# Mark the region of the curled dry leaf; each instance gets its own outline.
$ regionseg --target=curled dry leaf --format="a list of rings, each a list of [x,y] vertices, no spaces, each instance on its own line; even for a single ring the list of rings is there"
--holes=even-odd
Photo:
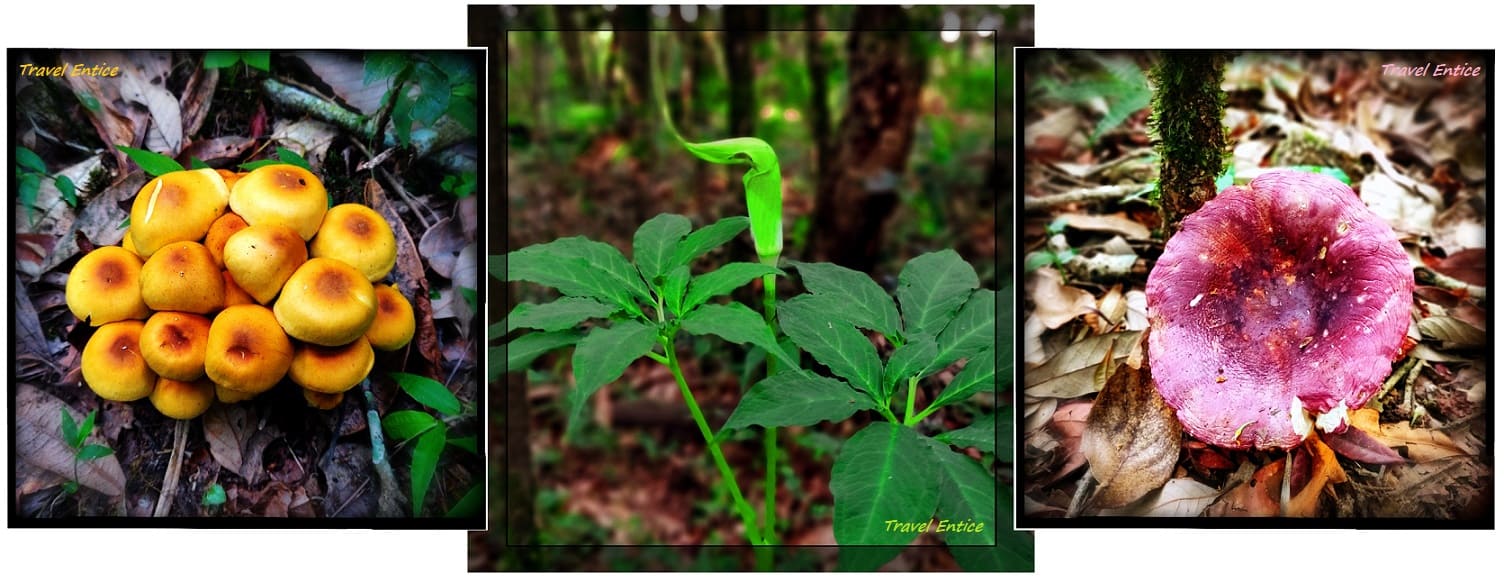
[[[1423,336],[1440,340],[1444,349],[1477,347],[1485,344],[1487,340],[1487,335],[1484,331],[1457,318],[1448,316],[1432,316],[1421,320],[1416,324]]]
[[[74,469],[74,453],[62,439],[60,410],[68,413],[78,422],[85,417],[56,397],[30,384],[22,384],[15,394],[14,406],[15,430],[15,450],[23,460],[35,467],[60,475],[72,477]],[[82,485],[111,497],[122,495],[125,490],[126,479],[118,459],[114,454],[78,464],[78,481]],[[96,445],[99,441],[99,434],[93,434],[88,442]]]
[[[1113,366],[1129,355],[1143,336],[1143,332],[1121,332],[1090,337],[1070,345],[1041,366],[1026,372],[1024,380],[1026,396],[1037,398],[1074,398],[1099,391],[1102,385],[1096,382],[1097,371],[1110,349],[1114,356]]]
[[[1335,452],[1346,458],[1370,464],[1400,464],[1405,462],[1404,458],[1399,455],[1385,444],[1363,430],[1352,427],[1340,433],[1331,433],[1321,432],[1321,437]]]
[[[1065,285],[1059,271],[1046,267],[1034,271],[1029,277],[1027,285],[1027,293],[1033,304],[1032,314],[1049,329],[1055,329],[1079,316],[1094,311],[1096,307],[1096,301],[1090,293],[1082,289]]]
[[[275,122],[271,139],[287,149],[298,152],[315,168],[322,167],[328,149],[337,135],[337,129],[330,124],[317,120],[305,119],[293,122],[279,120]]]
[[[1100,508],[1116,508],[1131,503],[1166,483],[1173,471],[1179,455],[1182,430],[1173,410],[1169,408],[1154,386],[1149,365],[1137,369],[1121,365],[1111,376],[1092,406],[1081,442],[1082,450],[1099,485],[1089,506]]]
[[[88,75],[65,75],[64,79],[74,94],[84,96],[101,106],[93,109],[86,107],[80,109],[94,127],[102,142],[108,144],[121,144],[136,147],[141,145],[150,116],[146,110],[134,106],[122,97],[121,76],[111,77]],[[120,63],[126,62],[127,57],[121,52],[96,52],[66,51],[60,55],[59,61],[74,63],[101,62]],[[115,157],[118,168],[128,168],[128,159],[124,152],[112,148],[111,154]]]
[[[1292,493],[1285,517],[1317,517],[1319,514],[1321,494],[1326,490],[1328,484],[1342,483],[1347,481],[1346,473],[1341,467],[1333,451],[1321,439],[1308,439],[1304,442],[1303,449],[1295,454],[1309,454],[1310,464],[1310,477],[1298,493]]]
[[[1404,447],[1406,457],[1417,463],[1424,463],[1439,459],[1468,454],[1455,444],[1447,434],[1439,430],[1410,428],[1406,423],[1396,423],[1380,424],[1378,411],[1366,408],[1351,412],[1350,419],[1353,428],[1361,430],[1374,437],[1387,446],[1397,448]]]
[[[1178,478],[1170,480],[1152,494],[1144,497],[1136,502],[1121,508],[1102,510],[1098,515],[1111,516],[1184,517],[1197,517],[1220,496],[1221,492],[1192,478]]]
[[[1148,227],[1128,218],[1121,213],[1113,215],[1098,215],[1076,214],[1061,214],[1056,220],[1064,219],[1066,225],[1077,230],[1103,232],[1121,234],[1132,239],[1148,239],[1150,234]]]
[[[243,470],[246,446],[255,430],[255,424],[248,406],[239,406],[214,405],[202,417],[203,431],[210,448],[211,455],[219,465],[249,481],[255,475],[248,475]]]
[[[1049,425],[1058,442],[1058,451],[1064,458],[1063,462],[1053,475],[1045,480],[1044,485],[1056,483],[1086,463],[1086,459],[1081,452],[1081,441],[1092,404],[1089,400],[1079,400],[1059,405],[1051,417]]]

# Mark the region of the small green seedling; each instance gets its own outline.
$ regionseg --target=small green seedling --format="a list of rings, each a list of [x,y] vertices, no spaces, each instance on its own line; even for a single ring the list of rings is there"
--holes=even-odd
[[[381,420],[381,428],[400,443],[413,442],[409,471],[411,490],[412,516],[419,516],[442,453],[448,446],[478,455],[477,437],[449,437],[449,421],[469,417],[469,410],[442,384],[430,378],[406,373],[390,373],[391,378],[415,401],[437,412],[438,416],[419,410],[403,410],[390,413]],[[447,512],[448,517],[478,514],[481,487],[477,484]]]
[[[78,202],[76,194],[77,189],[73,181],[67,176],[49,173],[43,160],[33,151],[23,146],[17,146],[16,151],[17,166],[14,172],[18,183],[18,199],[27,215],[28,221],[32,219],[31,214],[35,206],[38,193],[44,180],[51,180],[66,204],[70,207],[76,207]]]
[[[70,495],[78,491],[79,485],[79,465],[114,454],[114,450],[107,446],[99,444],[85,444],[95,425],[97,415],[97,411],[92,411],[86,416],[80,426],[66,409],[61,409],[60,432],[64,443],[73,453],[73,479],[63,484],[63,490]]]

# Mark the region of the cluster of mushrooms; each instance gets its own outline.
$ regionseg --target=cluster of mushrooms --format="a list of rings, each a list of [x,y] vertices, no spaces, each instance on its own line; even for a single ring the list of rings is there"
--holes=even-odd
[[[208,169],[171,172],[152,179],[138,193],[131,208],[130,225],[120,245],[100,247],[82,257],[67,277],[66,303],[74,316],[97,328],[81,353],[82,378],[99,397],[117,402],[147,398],[163,415],[186,420],[204,413],[216,398],[228,404],[252,398],[275,387],[285,376],[301,387],[308,405],[329,410],[368,375],[374,364],[374,350],[392,351],[406,346],[415,331],[412,305],[394,286],[378,284],[395,266],[396,246],[390,224],[371,208],[358,204],[330,205],[324,186],[314,174],[296,165],[276,164],[245,173]]]

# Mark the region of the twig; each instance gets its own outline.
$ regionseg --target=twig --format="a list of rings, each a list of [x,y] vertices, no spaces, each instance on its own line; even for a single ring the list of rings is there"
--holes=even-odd
[[[393,471],[387,457],[376,401],[372,392],[370,381],[367,379],[362,381],[362,391],[368,403],[367,414],[367,421],[372,443],[372,462],[379,480],[378,515],[382,517],[400,517],[402,513],[402,500]]]
[[[1487,300],[1487,288],[1467,283],[1436,271],[1426,266],[1416,266],[1414,275],[1419,283],[1432,285],[1449,290],[1465,290],[1471,297],[1481,300]]]
[[[1289,517],[1289,507],[1292,496],[1292,469],[1293,455],[1290,451],[1286,451],[1285,461],[1282,472],[1283,472],[1279,504],[1279,515],[1282,517]]]
[[[1037,197],[1030,197],[1025,199],[1024,208],[1026,212],[1038,211],[1065,204],[1080,202],[1099,202],[1119,199],[1126,196],[1150,187],[1144,184],[1129,184],[1127,185],[1109,185],[1078,189],[1059,194]]]
[[[182,458],[186,445],[188,420],[179,420],[175,422],[174,435],[174,445],[171,458],[167,467],[159,497],[153,512],[153,517],[164,517],[169,514],[171,505],[175,498],[181,475]]]
[[[1089,469],[1078,482],[1076,491],[1067,510],[1065,517],[1070,518],[1079,517],[1087,507],[1087,499],[1095,489],[1096,484]]]
[[[365,155],[369,161],[360,165],[357,170],[364,170],[369,165],[371,170],[378,173],[391,189],[399,194],[423,226],[425,231],[431,227],[432,223],[428,220],[423,211],[426,207],[418,202],[388,170],[378,166],[393,150],[389,149],[376,156],[372,155],[371,151],[357,141],[350,142]]]
[[[354,500],[359,497],[362,492],[368,487],[371,481],[368,476],[357,488],[329,517],[336,517]]]

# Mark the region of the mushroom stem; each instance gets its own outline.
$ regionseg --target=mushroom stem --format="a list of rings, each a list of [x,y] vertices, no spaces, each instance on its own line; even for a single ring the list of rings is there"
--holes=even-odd
[[[372,463],[379,479],[378,514],[382,517],[398,517],[402,515],[402,504],[403,504],[392,468],[387,458],[376,401],[373,395],[369,378],[362,380],[361,389],[367,401],[367,422],[372,444]]]
[[[1284,463],[1279,503],[1279,511],[1281,517],[1289,517],[1289,510],[1292,493],[1292,476],[1293,456],[1291,451],[1287,449]]]
[[[172,504],[175,498],[181,476],[182,459],[186,444],[189,420],[177,420],[174,427],[174,445],[168,466],[165,472],[160,494],[153,512],[153,517],[166,517],[170,512]]]

